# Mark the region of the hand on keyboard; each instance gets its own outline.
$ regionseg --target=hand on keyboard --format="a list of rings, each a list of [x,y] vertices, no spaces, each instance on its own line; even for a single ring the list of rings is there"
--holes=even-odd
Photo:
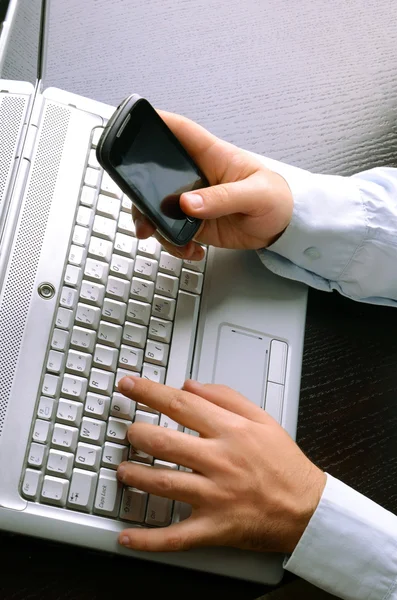
[[[292,552],[316,508],[325,484],[325,474],[310,462],[284,430],[265,412],[230,388],[217,385],[203,385],[190,381],[186,382],[183,390],[178,390],[147,380],[135,378],[124,378],[119,383],[119,390],[137,403],[143,403],[173,420],[200,434],[200,437],[183,433],[173,428],[157,427],[146,421],[136,422],[128,428],[128,438],[136,453],[157,457],[160,468],[150,469],[143,465],[125,462],[119,466],[118,476],[129,488],[191,504],[193,508],[191,518],[164,528],[123,530],[119,538],[120,543],[135,550],[154,551],[178,551],[200,546],[225,545],[260,551]],[[184,465],[188,471],[164,468],[170,465]]]
[[[286,228],[292,217],[293,203],[292,192],[283,177],[268,169],[254,156],[216,137],[197,124],[181,116],[161,111],[161,116],[207,177],[210,187],[181,195],[180,204],[186,214],[204,220],[201,229],[195,238],[197,242],[223,248],[244,249],[257,249],[265,247],[274,242]],[[171,253],[179,257],[192,260],[200,260],[203,255],[203,249],[192,241],[183,248],[176,248],[156,234],[164,247]],[[153,235],[155,230],[151,223],[134,207],[133,212],[137,237],[143,239]]]

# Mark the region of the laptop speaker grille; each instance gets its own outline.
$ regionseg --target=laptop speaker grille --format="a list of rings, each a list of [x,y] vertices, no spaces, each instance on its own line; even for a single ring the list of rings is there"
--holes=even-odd
[[[70,110],[49,103],[46,108],[43,125],[26,197],[23,206],[23,211],[12,253],[12,260],[6,280],[2,305],[0,309],[0,437],[2,433],[14,375],[25,328],[30,302],[32,296],[38,263],[56,183],[70,116]]]
[[[26,98],[6,95],[0,102],[0,210],[5,194],[6,186],[11,169],[18,137],[22,123],[23,116],[27,100]]]

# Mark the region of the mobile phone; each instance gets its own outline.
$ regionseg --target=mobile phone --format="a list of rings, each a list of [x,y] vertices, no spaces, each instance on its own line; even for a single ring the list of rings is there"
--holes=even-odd
[[[186,245],[194,236],[200,227],[201,220],[186,215],[180,208],[179,200],[182,193],[208,186],[208,181],[178,140],[148,101],[135,93],[122,102],[110,119],[101,136],[96,150],[98,162],[143,214],[149,218],[164,238],[178,246]]]

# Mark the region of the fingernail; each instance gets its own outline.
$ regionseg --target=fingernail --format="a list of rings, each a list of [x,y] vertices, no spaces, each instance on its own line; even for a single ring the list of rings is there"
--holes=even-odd
[[[120,540],[121,545],[126,546],[130,545],[129,544],[129,538],[126,536],[122,536]]]
[[[135,385],[135,382],[133,378],[128,377],[124,377],[124,378],[120,380],[118,384],[118,388],[122,393],[126,393],[126,394],[132,391]]]
[[[189,193],[185,193],[184,197],[187,201],[191,207],[191,208],[198,209],[202,208],[204,204],[203,198],[199,194]]]
[[[125,466],[119,466],[117,470],[117,475],[120,480],[124,480],[125,474],[126,474],[126,470]]]

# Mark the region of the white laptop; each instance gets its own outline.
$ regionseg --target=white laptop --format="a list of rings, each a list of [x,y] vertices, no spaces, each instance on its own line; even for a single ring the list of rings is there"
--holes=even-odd
[[[126,440],[126,429],[137,418],[163,426],[164,418],[139,405],[134,411],[131,403],[117,392],[118,378],[132,372],[178,387],[190,376],[204,382],[228,383],[270,413],[294,438],[296,431],[306,304],[306,287],[274,276],[264,268],[255,252],[208,249],[205,260],[195,264],[169,256],[154,239],[137,242],[130,214],[131,203],[99,167],[94,151],[103,127],[114,108],[55,88],[43,89],[40,56],[36,82],[2,79],[0,83],[0,529],[274,585],[282,578],[282,556],[219,548],[194,550],[184,553],[147,554],[128,551],[117,544],[118,533],[127,526],[148,527],[165,526],[186,516],[186,506],[122,487],[116,478],[117,464],[133,456]],[[26,19],[27,6],[41,7],[41,0],[11,0],[1,41],[3,67],[9,71],[13,29],[25,24],[32,33],[33,17]],[[156,283],[157,279],[178,278],[178,290],[165,296]],[[43,5],[41,55],[46,46],[44,33],[49,9]],[[141,268],[147,258],[151,265],[150,273]],[[153,345],[162,351],[153,357]],[[31,55],[25,61],[36,64]]]

